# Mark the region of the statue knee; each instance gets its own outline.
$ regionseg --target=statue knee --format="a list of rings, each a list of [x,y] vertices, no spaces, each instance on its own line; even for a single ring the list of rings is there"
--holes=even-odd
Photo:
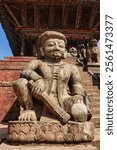
[[[24,79],[25,78],[21,78],[17,80],[16,80],[13,85],[14,90],[16,91],[21,89],[21,90],[25,87],[27,86],[28,80]]]
[[[75,120],[76,121],[80,122],[84,122],[87,121],[88,113],[88,111],[86,105],[83,103],[77,103],[73,104],[73,105],[71,109],[71,113],[73,117]]]
[[[28,80],[24,78],[19,78],[21,79],[16,80],[13,85],[13,87],[21,87],[21,88],[27,85],[28,81]]]

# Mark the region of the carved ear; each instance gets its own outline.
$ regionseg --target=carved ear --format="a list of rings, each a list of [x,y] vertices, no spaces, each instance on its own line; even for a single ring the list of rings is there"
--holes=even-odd
[[[42,46],[40,49],[40,52],[42,57],[45,56],[44,50]]]
[[[64,60],[67,56],[67,48],[63,56],[63,58]]]

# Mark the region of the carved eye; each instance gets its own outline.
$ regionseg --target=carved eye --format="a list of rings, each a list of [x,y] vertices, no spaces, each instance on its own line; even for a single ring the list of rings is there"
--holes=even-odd
[[[65,47],[64,43],[59,43],[59,47],[64,48],[65,48]]]
[[[55,45],[55,43],[53,42],[49,42],[47,46],[50,47]]]

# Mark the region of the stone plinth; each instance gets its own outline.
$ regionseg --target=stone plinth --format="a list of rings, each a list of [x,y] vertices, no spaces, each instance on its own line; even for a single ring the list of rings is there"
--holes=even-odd
[[[57,121],[53,122],[38,122],[40,121],[34,122],[35,121],[30,122],[26,122],[12,121],[13,122],[9,122],[8,131],[8,141],[14,143],[39,143],[43,142],[56,143],[76,143],[92,141],[94,137],[94,127],[93,123],[89,122],[81,123],[69,121],[66,125],[62,125],[58,122]]]

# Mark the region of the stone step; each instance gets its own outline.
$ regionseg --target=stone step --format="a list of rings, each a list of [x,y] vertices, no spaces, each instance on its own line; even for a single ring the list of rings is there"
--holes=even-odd
[[[3,66],[1,67],[6,66],[4,67],[9,66],[24,66],[30,61],[10,61],[4,60],[0,60],[0,66]]]
[[[91,122],[95,123],[94,124],[94,128],[100,128],[100,119],[97,119],[96,121],[92,118]]]
[[[84,87],[85,89],[94,90],[100,91],[100,89],[96,86],[86,85],[88,86],[85,85]]]
[[[1,149],[2,150],[13,150],[11,149],[20,150],[47,150],[45,149],[50,150],[63,150],[61,149],[66,150],[99,150],[99,147],[93,146],[92,143],[88,143],[87,141],[87,143],[75,144],[51,144],[45,143],[47,144],[42,143],[38,145],[31,145],[33,144],[25,145],[21,144],[16,146],[17,145],[10,145],[7,143],[3,142],[0,147]]]
[[[89,77],[86,77],[82,78],[82,81],[87,82],[92,82],[92,79],[88,78]],[[85,79],[85,80],[84,81],[84,79]]]
[[[96,102],[100,102],[100,99],[95,97],[91,98],[93,99],[92,102],[92,103]]]
[[[0,66],[0,70],[22,70],[24,66]]]
[[[85,77],[86,78],[92,80],[92,76],[88,75],[90,74],[83,75],[85,74],[81,73],[80,72],[81,78],[83,81]]]
[[[36,57],[24,57],[20,56],[17,56],[13,57],[5,57],[5,60],[10,61],[28,61],[35,60],[38,58]],[[68,54],[66,59],[64,61],[68,63],[76,65],[77,64],[76,60],[73,56]]]
[[[87,78],[88,79],[92,79],[92,78],[88,73],[85,75],[82,73],[80,73],[82,79]]]
[[[3,60],[10,61],[22,61],[20,62],[25,61],[28,62],[26,61],[36,60],[38,58],[36,57],[26,57],[20,56],[17,56],[13,57],[5,57],[5,59]]]
[[[8,123],[0,123],[0,132],[1,130],[0,135],[0,139],[6,139],[7,138],[8,130]]]
[[[94,93],[91,95],[95,98],[100,98],[100,93]]]
[[[84,71],[80,70],[79,66],[78,69],[79,67],[79,71],[83,76],[83,77],[88,75],[90,77],[92,76],[86,71]]]
[[[84,81],[83,79],[82,82],[85,87],[86,86],[88,85],[93,86],[93,82],[89,80]]]
[[[99,149],[100,145],[100,128],[95,128],[94,133],[94,141],[93,139],[92,145],[98,147]]]
[[[88,85],[84,85],[84,88],[90,90],[96,90],[100,92],[100,89],[96,86]]]
[[[7,88],[12,86],[12,82],[20,77],[20,72],[24,65],[30,61],[30,60],[34,60],[38,58],[35,57],[6,57],[5,60],[0,61],[0,87],[2,88],[1,92],[4,88],[8,89]],[[79,67],[79,70],[81,74],[81,76],[84,82],[83,81],[84,86],[87,91],[91,92],[93,99],[93,104],[95,111],[93,118],[94,117],[98,115],[98,120],[97,122],[99,122],[99,117],[98,112],[99,114],[99,109],[100,103],[99,105],[100,100],[99,89],[95,86],[93,86],[92,79],[92,77],[87,73],[89,72],[84,72],[82,69],[82,67]],[[7,92],[5,93],[1,93],[2,97],[1,95],[0,106],[2,111],[0,119],[2,118],[3,119],[8,112],[12,106],[16,98],[17,97],[13,96],[14,94],[14,92],[12,91],[13,93],[7,94],[8,90],[4,90]],[[70,64],[71,62],[75,64],[75,62],[73,58],[70,58],[70,62],[68,58],[67,61],[69,61]],[[11,104],[8,103],[8,104],[4,105],[8,100]],[[7,95],[5,98],[5,94]],[[9,109],[8,106],[8,105],[9,105]],[[95,123],[97,124],[99,123]]]
[[[8,113],[11,108],[13,109],[10,111],[14,113],[15,111],[15,113],[14,117],[18,112],[18,107],[17,109],[15,108],[14,110],[14,106],[16,98],[17,98],[12,87],[0,87],[0,123]],[[12,115],[11,117],[13,117]]]
[[[100,102],[92,102],[93,107],[95,108],[96,106],[96,108],[100,108]]]
[[[25,65],[23,61],[21,65],[17,65],[21,63],[20,62],[16,62],[18,63],[14,63],[14,66],[12,62],[12,66],[11,63],[5,64],[7,63],[4,64],[3,62],[3,65],[0,65],[0,70],[12,70],[10,71],[15,70],[17,71],[18,70],[22,70],[23,68],[26,64],[25,62]],[[86,76],[84,81],[84,79],[82,79],[82,83],[86,86],[89,85],[93,85],[92,82],[92,80],[87,77]],[[28,62],[27,61],[27,63],[28,63]],[[8,66],[8,64],[9,64],[9,65]]]
[[[1,115],[0,119],[2,120],[4,117],[4,112],[7,113],[10,109],[16,99],[16,95],[15,95],[13,90],[12,87],[0,87],[0,90],[1,94],[0,92],[1,98],[1,99],[0,103],[1,101],[0,105],[1,109],[0,107],[1,112],[0,113],[1,113],[0,117]],[[93,104],[95,104],[95,107],[93,107],[94,112],[94,116],[95,114],[99,114],[99,108],[96,107],[99,106],[99,101],[97,106],[97,102],[95,101],[93,101]]]
[[[85,90],[90,94],[90,92],[96,94],[94,93],[98,93],[99,95],[100,92],[98,88],[97,87],[89,86],[84,86]],[[4,85],[8,86],[12,84],[14,82],[12,81],[4,81],[0,80],[0,85]],[[14,75],[13,72],[13,69],[9,74],[9,77],[12,73],[13,75],[13,76],[18,75],[19,78],[19,76],[20,71],[18,72],[17,73],[17,74]],[[7,75],[5,73],[9,73],[8,72],[9,71],[5,72],[5,70],[3,75],[2,74],[3,77]],[[93,94],[92,93],[92,95],[93,95]],[[16,72],[15,72],[15,73],[16,73]]]
[[[100,128],[100,119],[99,117],[96,121],[94,117],[93,119],[92,117],[91,122],[95,123],[94,124],[95,129],[96,128]]]
[[[88,68],[88,70],[92,71],[90,72],[95,72],[99,73],[100,72],[100,68],[96,67],[98,68],[92,67]]]
[[[92,78],[92,76],[87,72],[83,72],[79,71],[83,78],[87,77]]]
[[[100,108],[94,107],[93,108],[93,115],[97,115],[96,114],[100,115]]]
[[[93,89],[88,90],[90,89],[86,89],[87,93],[91,93],[91,95],[99,94],[100,96],[100,91],[96,89],[97,90]]]
[[[95,114],[96,115],[93,115],[91,120],[93,121],[91,122],[100,123],[100,115],[99,114]]]
[[[2,70],[0,68],[0,81],[7,81],[5,82],[9,81],[13,81],[17,80],[20,76],[20,71],[22,70],[17,70],[13,69],[9,70],[10,69],[6,70],[8,69],[4,70],[6,69]]]

